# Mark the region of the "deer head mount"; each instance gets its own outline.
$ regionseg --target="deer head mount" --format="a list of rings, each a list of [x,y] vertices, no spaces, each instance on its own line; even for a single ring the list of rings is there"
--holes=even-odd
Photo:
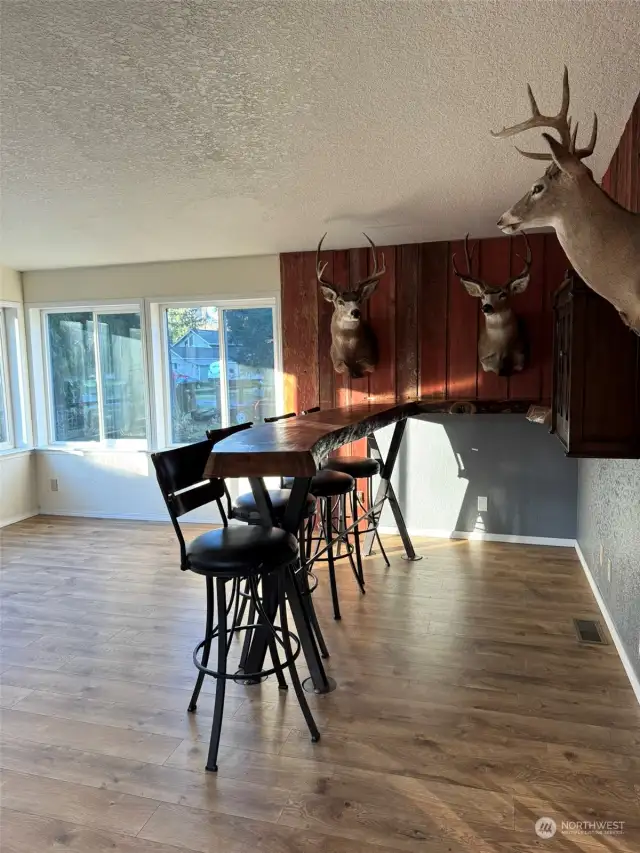
[[[478,348],[479,361],[484,371],[496,373],[505,377],[514,371],[520,371],[525,367],[527,348],[526,334],[523,324],[516,315],[511,305],[511,297],[525,291],[530,279],[530,271],[532,259],[530,247],[526,234],[522,232],[526,246],[526,255],[522,271],[503,285],[493,286],[472,275],[472,262],[475,246],[469,252],[468,233],[465,237],[464,247],[467,271],[462,273],[456,268],[455,253],[452,259],[454,272],[471,296],[481,299],[481,306],[485,322],[479,337]]]
[[[616,307],[625,323],[640,335],[640,216],[624,209],[610,198],[594,181],[592,173],[583,161],[593,153],[597,138],[598,122],[595,113],[589,144],[583,148],[577,146],[578,122],[571,130],[571,120],[568,116],[570,97],[568,70],[564,68],[561,108],[556,115],[546,116],[541,113],[530,86],[528,92],[532,115],[529,119],[491,134],[496,138],[506,138],[533,128],[543,127],[556,130],[559,140],[548,133],[542,133],[549,150],[541,153],[518,150],[526,158],[550,162],[548,168],[527,193],[501,217],[497,224],[506,234],[513,234],[525,227],[552,226],[571,264],[587,284]]]
[[[378,349],[376,337],[370,325],[362,318],[362,304],[371,297],[386,270],[383,253],[380,267],[378,263],[376,247],[372,240],[365,234],[371,248],[373,271],[368,277],[357,282],[354,289],[339,292],[333,283],[323,277],[328,263],[321,264],[320,253],[325,234],[318,244],[316,255],[316,267],[317,277],[323,297],[334,306],[331,324],[331,335],[332,341],[330,353],[335,372],[348,373],[351,378],[361,378],[366,374],[374,371],[378,361]]]

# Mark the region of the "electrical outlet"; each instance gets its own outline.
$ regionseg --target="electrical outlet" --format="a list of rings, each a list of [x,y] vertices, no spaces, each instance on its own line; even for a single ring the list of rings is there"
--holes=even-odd
[[[604,560],[604,547],[602,543],[600,545],[599,558],[599,562],[600,566],[603,566]]]
[[[488,500],[486,496],[479,496],[477,501],[478,507],[478,512],[486,512],[488,509]]]
[[[609,557],[607,560],[607,571],[608,581],[611,582],[612,576],[612,567],[611,560]]]
[[[50,482],[50,490],[53,492],[58,492],[58,480],[56,479],[51,479]]]

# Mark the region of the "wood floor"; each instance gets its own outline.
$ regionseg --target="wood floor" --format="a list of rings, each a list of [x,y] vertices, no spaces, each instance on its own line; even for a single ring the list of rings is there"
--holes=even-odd
[[[571,618],[599,614],[573,550],[442,540],[416,540],[422,562],[404,563],[398,540],[388,539],[391,569],[375,556],[366,562],[367,595],[361,598],[347,567],[339,573],[343,622],[333,622],[324,570],[315,598],[332,656],[328,667],[340,686],[333,694],[309,698],[323,735],[320,744],[311,744],[293,693],[279,694],[272,679],[258,687],[229,686],[218,775],[203,771],[211,719],[213,682],[207,684],[196,716],[185,713],[194,677],[190,651],[202,635],[203,579],[179,572],[174,534],[168,525],[40,517],[2,530],[2,853],[107,853],[179,853],[390,853],[396,851],[439,853],[524,853],[529,850],[640,852],[640,711],[613,646],[587,647],[577,644]],[[562,834],[561,821],[625,821],[623,835]],[[543,815],[557,820],[559,831],[552,840],[540,840],[534,832],[534,822]]]

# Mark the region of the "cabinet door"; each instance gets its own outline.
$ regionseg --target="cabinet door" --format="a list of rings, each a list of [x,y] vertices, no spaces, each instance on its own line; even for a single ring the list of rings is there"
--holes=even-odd
[[[555,317],[555,354],[554,377],[554,398],[553,403],[555,432],[568,450],[569,445],[570,417],[571,375],[572,314],[571,302],[567,301],[557,307]]]

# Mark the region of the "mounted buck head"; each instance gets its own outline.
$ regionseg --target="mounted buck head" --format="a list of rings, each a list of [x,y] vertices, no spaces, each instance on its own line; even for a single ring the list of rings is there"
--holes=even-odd
[[[570,263],[586,284],[610,302],[618,311],[624,323],[640,335],[640,215],[628,211],[608,196],[593,179],[591,172],[582,161],[593,153],[597,137],[598,122],[595,114],[590,141],[586,148],[577,148],[577,123],[571,133],[571,120],[568,116],[570,94],[567,67],[564,71],[562,105],[556,116],[544,116],[540,112],[530,86],[528,90],[532,113],[531,118],[492,135],[498,138],[510,137],[531,128],[544,127],[558,131],[559,141],[547,133],[542,134],[550,150],[544,153],[520,152],[524,157],[551,162],[543,176],[536,181],[529,192],[503,215],[497,224],[506,234],[512,234],[525,227],[553,226]]]
[[[331,324],[332,344],[330,353],[336,372],[347,373],[353,378],[359,378],[374,370],[378,359],[377,343],[372,329],[362,316],[363,303],[370,298],[386,270],[383,253],[380,267],[378,264],[375,243],[365,234],[371,248],[373,271],[368,277],[357,282],[354,289],[339,292],[333,283],[324,278],[328,263],[321,263],[320,254],[325,234],[318,244],[316,255],[316,270],[321,292],[325,300],[333,304],[334,308]]]
[[[544,127],[556,130],[560,137],[559,141],[546,132],[542,134],[549,148],[548,152],[530,152],[515,148],[525,157],[550,163],[544,174],[536,180],[532,187],[514,206],[504,213],[497,224],[506,234],[513,234],[525,226],[529,227],[558,226],[567,211],[578,204],[584,182],[594,183],[591,171],[582,161],[593,153],[597,138],[598,122],[595,113],[590,142],[585,148],[576,148],[578,122],[571,133],[571,120],[568,116],[570,93],[567,67],[564,71],[562,103],[558,115],[546,116],[541,114],[530,86],[527,87],[532,113],[530,119],[490,134],[495,138],[506,138],[533,128]]]
[[[452,259],[454,272],[471,296],[481,299],[481,307],[486,320],[479,338],[478,349],[480,363],[484,370],[494,372],[500,375],[509,375],[513,370],[520,371],[525,367],[526,343],[524,328],[511,307],[511,296],[524,292],[529,284],[532,259],[530,246],[526,234],[522,231],[526,247],[523,270],[504,285],[490,285],[472,275],[472,263],[475,246],[469,252],[468,233],[465,237],[464,246],[467,272],[461,272],[456,268],[455,253]]]

